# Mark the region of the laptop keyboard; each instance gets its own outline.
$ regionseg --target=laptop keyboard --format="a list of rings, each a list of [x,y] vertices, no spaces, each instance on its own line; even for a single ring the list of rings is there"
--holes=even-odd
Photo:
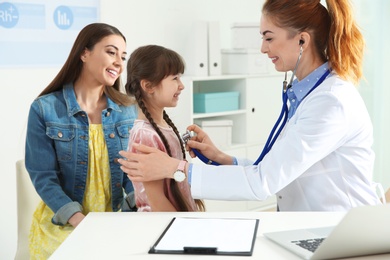
[[[312,252],[314,252],[323,241],[326,238],[317,238],[315,239],[309,239],[305,240],[291,241],[291,243],[293,243],[299,246]]]

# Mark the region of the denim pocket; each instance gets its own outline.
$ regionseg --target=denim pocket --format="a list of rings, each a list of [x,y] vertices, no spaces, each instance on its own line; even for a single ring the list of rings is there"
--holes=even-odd
[[[57,154],[57,159],[60,161],[68,161],[72,159],[72,154],[73,140],[75,136],[75,131],[74,127],[70,126],[69,126],[48,125],[46,129],[46,135],[52,139],[54,143],[56,152]]]
[[[129,124],[128,123],[124,124],[116,125],[116,130],[120,139],[121,145],[122,146],[121,148],[122,150],[126,150],[128,145],[128,141],[130,134],[130,130],[132,126],[132,124]]]

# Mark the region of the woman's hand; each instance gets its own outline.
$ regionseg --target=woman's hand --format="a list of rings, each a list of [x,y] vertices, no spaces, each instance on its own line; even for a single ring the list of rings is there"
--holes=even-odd
[[[75,229],[78,226],[85,217],[85,215],[84,215],[80,212],[76,212],[68,221],[68,223],[72,225]]]
[[[133,143],[132,149],[136,149],[137,153],[134,152],[120,151],[119,154],[126,159],[119,159],[118,162],[122,165],[121,168],[128,176],[132,181],[144,182],[149,181],[158,180],[166,178],[173,178],[173,174],[176,170],[180,161],[159,150],[159,149],[140,144]]]
[[[229,165],[233,164],[233,158],[219,150],[213,143],[207,133],[202,130],[198,125],[193,124],[188,127],[187,126],[187,130],[192,131],[197,134],[190,139],[187,143],[186,148],[192,158],[195,158],[196,156],[192,149],[196,149],[202,154],[211,160],[219,163],[220,164]]]

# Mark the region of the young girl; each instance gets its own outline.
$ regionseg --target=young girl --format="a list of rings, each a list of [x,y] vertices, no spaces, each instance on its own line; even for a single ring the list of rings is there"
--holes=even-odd
[[[139,114],[130,133],[129,144],[128,151],[135,151],[132,147],[132,143],[139,143],[158,148],[160,150],[165,152],[170,156],[181,160],[185,160],[185,151],[183,142],[177,129],[165,111],[164,107],[176,107],[180,94],[184,87],[180,79],[181,74],[184,72],[184,63],[180,55],[173,51],[163,47],[154,45],[148,45],[136,49],[131,55],[127,65],[127,83],[125,87],[128,94],[134,96],[140,108]],[[148,182],[134,182],[136,205],[139,211],[204,211],[204,205],[202,201],[193,199],[190,192],[190,188],[187,181],[177,182],[170,178]]]

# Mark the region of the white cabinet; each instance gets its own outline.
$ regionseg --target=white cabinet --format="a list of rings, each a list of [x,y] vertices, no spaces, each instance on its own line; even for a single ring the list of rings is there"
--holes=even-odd
[[[199,122],[201,120],[233,120],[232,133],[232,146],[222,149],[227,153],[237,157],[245,157],[255,161],[261,152],[271,130],[280,113],[282,103],[281,99],[283,75],[279,75],[230,75],[199,77],[182,77],[182,81],[185,87],[180,96],[178,106],[174,108],[167,109],[168,113],[177,127],[180,133],[184,133],[188,125]],[[229,92],[236,91],[240,92],[239,99],[239,110],[210,113],[193,113],[193,93],[200,93],[223,92]],[[265,201],[257,202],[239,201],[241,202],[219,201],[210,201],[206,200],[206,206],[208,211],[217,211],[268,210],[275,207],[275,198],[273,197]],[[196,159],[191,161],[194,163],[203,163]]]

